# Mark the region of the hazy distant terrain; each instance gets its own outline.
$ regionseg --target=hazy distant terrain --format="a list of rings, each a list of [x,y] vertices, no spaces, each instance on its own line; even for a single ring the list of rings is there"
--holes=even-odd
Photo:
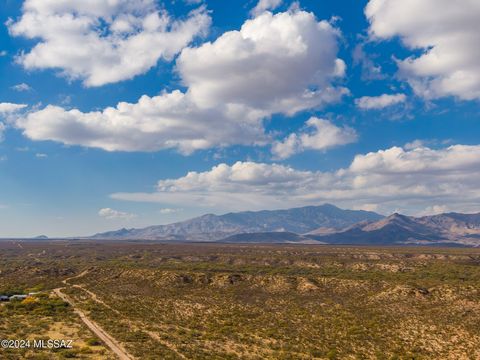
[[[124,229],[94,235],[95,239],[127,239],[193,241],[210,241],[256,243],[303,243],[381,245],[437,245],[460,246],[480,246],[480,214],[448,213],[430,216],[414,217],[396,214],[386,217],[372,212],[341,209],[329,204],[313,206],[283,210],[233,213],[222,215],[209,214],[182,222],[139,229]]]
[[[75,346],[72,350],[24,352],[11,350],[0,354],[2,358],[17,359],[19,354],[29,354],[29,359],[64,358],[100,359],[113,358],[110,351],[86,329],[79,317],[51,291],[58,288],[71,299],[74,306],[102,328],[134,359],[357,359],[480,359],[480,250],[468,248],[356,247],[305,245],[163,244],[148,242],[42,241],[0,241],[0,293],[33,289],[42,293],[42,299],[12,304],[0,303],[0,338],[11,338],[40,336],[75,337]]]

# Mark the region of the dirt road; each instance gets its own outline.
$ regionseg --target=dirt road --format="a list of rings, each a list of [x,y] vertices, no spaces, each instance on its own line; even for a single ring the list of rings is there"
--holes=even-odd
[[[71,305],[75,313],[78,314],[82,321],[87,325],[89,329],[99,337],[118,357],[121,360],[132,360],[135,358],[127,352],[120,343],[119,343],[96,323],[88,318],[83,311],[75,307],[74,302],[67,295],[62,292],[62,288],[57,288],[52,291],[63,300]]]

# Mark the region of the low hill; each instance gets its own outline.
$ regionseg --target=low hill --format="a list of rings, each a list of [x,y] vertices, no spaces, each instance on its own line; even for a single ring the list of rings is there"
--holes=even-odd
[[[243,233],[230,236],[224,239],[219,242],[230,243],[285,243],[301,243],[305,244],[316,243],[322,243],[320,242],[294,233],[288,232],[264,232],[260,233]]]

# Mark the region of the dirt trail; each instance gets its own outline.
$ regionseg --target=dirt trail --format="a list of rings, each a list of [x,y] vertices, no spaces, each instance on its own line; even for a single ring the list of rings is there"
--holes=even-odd
[[[72,286],[72,287],[80,289],[85,292],[96,302],[101,304],[117,314],[118,315],[120,315],[120,312],[118,310],[114,309],[103,301],[103,300],[99,299],[97,295],[84,287],[83,285],[75,284],[70,286]],[[71,285],[67,282],[74,279],[80,278],[86,275],[90,272],[90,269],[86,269],[88,270],[85,270],[79,274],[69,278],[63,280],[62,283],[69,286]]]
[[[135,322],[128,319],[122,319],[126,321],[131,329],[140,330],[144,331],[154,340],[160,343],[175,353],[181,358],[186,359],[186,358],[182,353],[178,351],[177,347],[169,342],[162,340],[160,336],[154,332],[145,330],[143,325],[141,323],[140,325]],[[102,300],[93,292],[80,285],[73,285],[73,287],[80,289],[87,293],[91,298],[91,299],[100,304],[106,307],[121,317],[121,313],[107,304]]]
[[[127,352],[119,342],[118,342],[104,330],[96,323],[88,318],[83,311],[75,307],[74,303],[67,295],[62,292],[62,288],[57,288],[52,291],[63,300],[71,305],[74,311],[88,327],[91,331],[97,335],[118,357],[121,360],[132,360],[135,358]]]
[[[110,335],[94,321],[89,319],[84,312],[76,307],[75,304],[70,297],[62,292],[62,288],[57,288],[52,291],[63,300],[71,305],[74,311],[81,319],[93,333],[94,333],[117,355],[120,360],[132,360],[135,358],[128,353],[124,347],[115,339]],[[62,283],[67,286],[71,286],[68,281],[85,276],[90,270],[88,269],[83,271],[79,274],[69,278],[62,280]],[[77,287],[76,284],[72,286]]]
[[[98,297],[96,294],[89,290],[84,287],[85,286],[74,284],[76,285],[72,285],[73,287],[81,290],[87,293],[91,298],[91,299],[100,304],[104,306],[118,315],[121,315],[121,313],[117,310],[113,308]]]
[[[84,276],[89,273],[90,269],[89,269],[82,271],[80,274],[67,278],[63,280],[62,281],[63,284],[68,285],[69,285],[68,282],[69,281],[73,279],[79,278]]]
[[[119,311],[113,308],[102,300],[93,292],[89,290],[82,285],[77,284],[71,285],[67,282],[74,279],[80,278],[86,275],[91,271],[88,268],[79,274],[69,278],[63,280],[62,283],[68,286],[71,286],[75,288],[80,289],[85,292],[90,296],[92,300],[106,307],[118,315],[122,315]],[[181,358],[186,359],[186,357],[172,344],[168,342],[161,339],[159,335],[154,332],[145,330],[143,329],[153,340],[157,341],[171,350],[175,353]],[[138,330],[143,328],[129,319],[125,319],[128,323],[131,328]],[[60,292],[59,294],[60,289],[55,289],[57,294],[60,296],[60,294],[66,297],[66,295]],[[73,305],[71,301],[72,300],[68,301],[61,297],[66,301]],[[95,324],[99,328],[107,335],[105,331]],[[85,319],[90,320],[84,315]],[[115,339],[109,337],[113,340]],[[81,319],[84,320],[84,318]]]

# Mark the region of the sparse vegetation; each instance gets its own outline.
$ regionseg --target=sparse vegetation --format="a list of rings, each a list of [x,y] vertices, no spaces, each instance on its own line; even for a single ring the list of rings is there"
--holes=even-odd
[[[321,246],[184,244],[65,242],[23,242],[23,249],[3,244],[6,249],[0,254],[2,290],[32,288],[41,284],[45,292],[54,287],[62,286],[61,280],[71,278],[65,291],[88,316],[121,342],[130,353],[141,359],[407,359],[480,359],[480,250],[452,248],[366,248]],[[68,319],[80,330],[82,326],[69,307],[52,296],[39,296],[33,300],[1,305],[2,319],[8,319],[9,326],[2,326],[1,331],[25,336],[48,329],[60,319]],[[88,350],[102,345],[83,328],[82,349],[75,350],[75,357],[91,356]],[[42,319],[28,322],[30,327],[15,326],[15,317]],[[35,260],[30,254],[44,254]]]

